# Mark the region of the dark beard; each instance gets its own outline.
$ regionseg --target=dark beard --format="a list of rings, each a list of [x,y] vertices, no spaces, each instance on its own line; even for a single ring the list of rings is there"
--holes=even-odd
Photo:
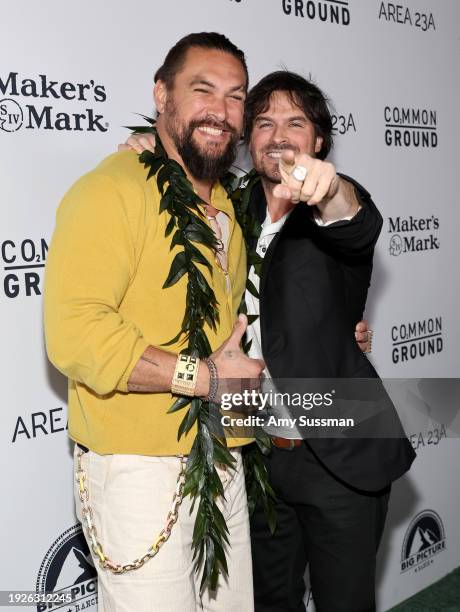
[[[173,141],[175,146],[187,169],[195,179],[199,181],[206,180],[214,182],[221,178],[226,174],[236,158],[239,136],[234,128],[226,122],[219,122],[212,118],[197,120],[192,121],[185,129],[181,131],[177,117],[177,111],[175,105],[169,112],[169,117],[166,123],[168,132]],[[217,156],[202,151],[193,139],[194,129],[201,126],[205,126],[228,130],[231,134],[231,138],[223,153]]]
[[[174,140],[177,149],[185,165],[195,179],[200,180],[209,180],[213,182],[221,178],[226,174],[236,158],[236,146],[239,138],[233,134],[223,153],[219,156],[209,154],[202,151],[193,139],[193,131],[196,126],[190,124],[183,135]]]

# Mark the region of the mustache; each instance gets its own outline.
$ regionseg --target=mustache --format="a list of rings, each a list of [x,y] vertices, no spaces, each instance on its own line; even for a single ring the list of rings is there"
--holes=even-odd
[[[299,147],[287,143],[285,144],[276,144],[272,143],[267,145],[262,149],[262,153],[275,152],[281,152],[286,150],[290,150],[294,152],[295,153],[299,153],[300,151]]]
[[[226,121],[219,121],[213,117],[209,116],[202,119],[196,119],[191,121],[189,125],[189,129],[192,130],[199,127],[210,127],[227,131],[234,135],[237,135],[237,131],[235,127],[234,127]]]

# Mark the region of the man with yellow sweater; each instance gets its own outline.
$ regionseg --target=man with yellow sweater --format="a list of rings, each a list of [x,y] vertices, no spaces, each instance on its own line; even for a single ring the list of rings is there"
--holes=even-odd
[[[252,577],[248,515],[240,449],[243,440],[229,440],[236,467],[232,470],[217,468],[225,491],[221,509],[229,531],[228,576],[220,580],[218,590],[200,592],[191,549],[196,511],[187,496],[183,497],[183,455],[190,453],[196,430],[176,439],[184,411],[167,414],[173,399],[171,394],[215,399],[219,393],[219,380],[234,378],[258,379],[264,367],[263,361],[247,358],[238,347],[246,326],[245,318],[236,319],[246,280],[246,255],[242,234],[226,192],[219,181],[234,159],[235,146],[242,132],[244,100],[247,88],[247,70],[243,53],[221,34],[195,34],[184,38],[171,49],[156,76],[154,94],[158,112],[157,131],[169,158],[179,163],[202,201],[206,220],[219,242],[217,252],[195,242],[202,258],[197,266],[215,294],[219,316],[215,327],[208,321],[203,325],[213,353],[207,361],[177,356],[183,347],[178,338],[188,298],[186,274],[166,288],[162,287],[180,246],[166,236],[170,214],[160,213],[161,195],[156,178],[150,178],[134,152],[115,153],[82,178],[68,192],[61,203],[47,263],[45,294],[45,326],[48,355],[55,366],[69,378],[69,434],[76,443],[77,515],[86,524],[88,541],[99,571],[99,610],[191,612],[198,610],[253,611]],[[146,556],[152,542],[165,544]]]

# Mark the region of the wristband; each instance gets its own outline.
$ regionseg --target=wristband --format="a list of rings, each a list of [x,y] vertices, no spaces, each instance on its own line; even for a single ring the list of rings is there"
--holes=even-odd
[[[210,379],[209,392],[205,400],[206,401],[211,403],[215,401],[217,394],[218,387],[219,381],[217,367],[214,361],[209,358],[204,359],[204,360],[209,370],[210,375]]]
[[[178,395],[182,395],[192,397],[194,396],[200,362],[198,358],[183,354],[179,354],[177,358],[175,369],[171,385],[171,393]]]

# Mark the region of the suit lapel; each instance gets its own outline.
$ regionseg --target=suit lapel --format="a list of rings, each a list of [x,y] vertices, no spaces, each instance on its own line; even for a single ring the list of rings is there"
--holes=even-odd
[[[273,254],[283,232],[285,226],[284,225],[280,232],[278,232],[271,242],[265,254],[261,268],[260,283],[260,287],[259,294],[261,300],[265,286],[268,275],[268,273],[273,256]]]
[[[277,247],[281,241],[289,237],[293,237],[297,235],[306,236],[306,225],[309,221],[310,215],[310,211],[305,204],[297,204],[290,214],[283,226],[273,239],[265,255],[261,269],[260,288],[260,296],[261,298],[269,276],[269,270]]]
[[[266,217],[266,201],[261,181],[259,181],[253,186],[251,194],[248,209],[249,207],[249,212],[258,222],[261,226],[264,221]],[[250,249],[255,249],[257,244],[258,237],[253,237],[249,245]]]
[[[298,204],[292,211],[282,228],[276,235],[271,242],[263,259],[263,263],[261,267],[260,284],[259,294],[261,299],[267,280],[271,263],[273,259],[274,253],[279,242],[281,240],[288,236],[295,235],[297,230],[301,229],[301,233],[305,234],[305,224],[307,221],[306,217],[310,217],[310,211],[305,204]],[[266,201],[261,181],[253,187],[249,204],[249,212],[262,224],[266,218],[267,210]],[[255,238],[253,243],[249,246],[255,250],[257,241]]]

